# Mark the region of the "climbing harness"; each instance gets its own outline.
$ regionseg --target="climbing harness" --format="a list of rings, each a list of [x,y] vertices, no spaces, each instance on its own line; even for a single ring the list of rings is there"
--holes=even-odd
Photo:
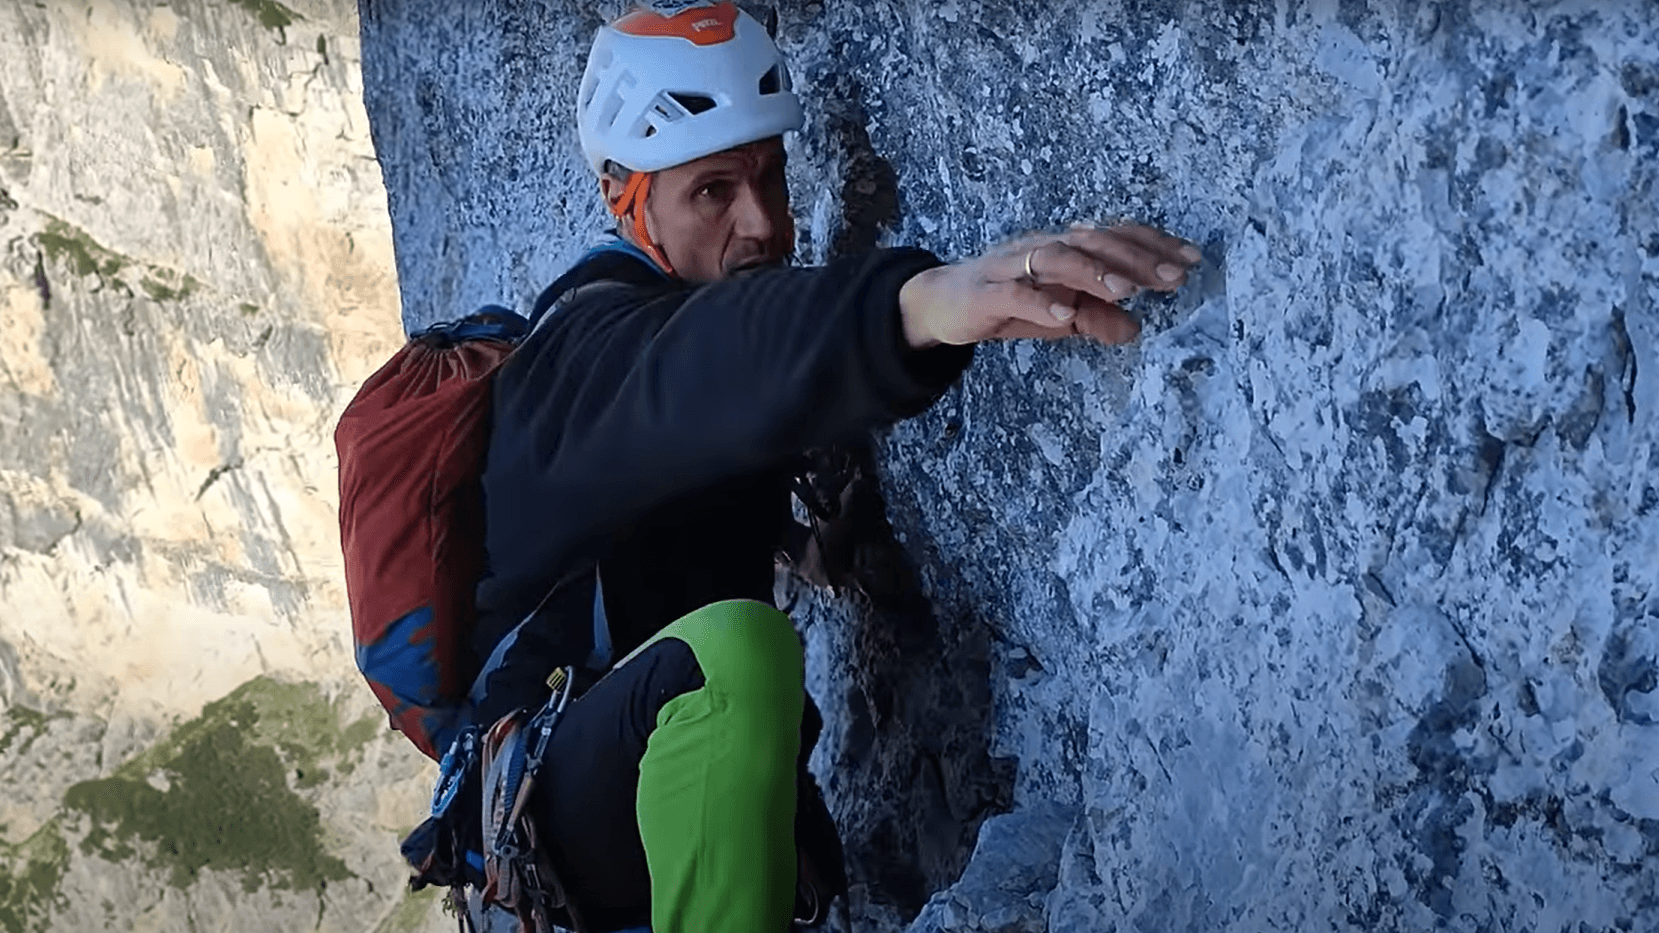
[[[410,885],[415,890],[434,884],[448,886],[462,932],[477,933],[465,889],[476,888],[482,907],[501,907],[518,917],[521,933],[553,933],[558,927],[589,933],[538,840],[528,805],[554,731],[572,697],[575,680],[573,667],[557,668],[547,681],[552,694],[534,715],[522,709],[501,718],[485,733],[476,725],[464,729],[444,755],[431,804],[431,816],[403,842],[403,854],[417,872]]]

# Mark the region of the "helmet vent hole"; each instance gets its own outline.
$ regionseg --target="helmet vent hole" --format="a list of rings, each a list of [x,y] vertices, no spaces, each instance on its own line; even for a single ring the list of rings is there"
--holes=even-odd
[[[681,106],[689,115],[696,115],[712,109],[717,105],[712,98],[704,95],[668,92],[668,96]]]
[[[600,128],[609,129],[614,123],[625,102],[620,94],[612,93],[605,101],[597,116],[595,123]]]
[[[759,80],[759,92],[762,96],[779,93],[782,83],[779,66],[775,65]]]

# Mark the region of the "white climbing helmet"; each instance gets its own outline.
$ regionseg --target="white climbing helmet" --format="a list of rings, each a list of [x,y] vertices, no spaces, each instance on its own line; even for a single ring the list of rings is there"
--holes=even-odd
[[[731,2],[692,3],[658,0],[653,9],[638,9],[599,29],[589,55],[578,98],[577,116],[581,146],[595,174],[602,173],[607,159],[636,172],[656,172],[730,148],[800,129],[804,120],[800,101],[792,91],[785,61],[764,26]]]

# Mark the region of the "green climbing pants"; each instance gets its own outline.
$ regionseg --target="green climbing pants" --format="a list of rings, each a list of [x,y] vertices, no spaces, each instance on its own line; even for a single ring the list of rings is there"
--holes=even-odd
[[[796,800],[796,772],[804,698],[804,656],[799,638],[785,613],[757,601],[734,600],[711,604],[674,621],[623,662],[623,666],[658,641],[676,638],[689,646],[705,679],[701,688],[676,696],[661,707],[640,763],[636,803],[638,826],[650,872],[652,933],[786,933],[791,918],[797,867],[793,829]]]

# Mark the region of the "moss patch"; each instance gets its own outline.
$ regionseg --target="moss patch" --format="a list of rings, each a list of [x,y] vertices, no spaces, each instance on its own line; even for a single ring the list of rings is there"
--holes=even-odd
[[[128,281],[123,280],[121,273],[130,268],[143,270],[138,285],[150,299],[157,302],[181,301],[196,293],[202,284],[191,276],[163,266],[136,263],[132,258],[114,252],[102,246],[83,230],[56,218],[50,218],[46,230],[36,235],[36,243],[45,257],[56,263],[65,264],[79,277],[96,276],[106,285],[131,295],[132,290]],[[242,305],[244,313],[254,306]]]
[[[374,929],[373,933],[411,933],[422,928],[431,912],[434,904],[443,896],[443,888],[429,887],[419,892],[409,893]]]
[[[6,710],[0,733],[0,754],[24,755],[37,737],[45,733],[47,723],[56,718],[63,718],[64,714],[48,714],[22,706],[14,706]],[[20,739],[23,743],[13,750],[12,745]]]
[[[131,262],[128,258],[112,252],[100,245],[82,230],[55,218],[48,222],[47,229],[37,235],[38,246],[47,257],[55,262],[66,262],[80,278],[95,275],[108,279],[115,276]]]
[[[195,292],[201,284],[189,275],[180,276],[176,271],[156,266],[150,266],[147,273],[141,280],[140,284],[145,293],[153,300],[158,302],[183,300]]]
[[[300,772],[318,769],[325,760],[337,758],[348,771],[360,759],[362,750],[376,734],[377,718],[370,714],[342,728],[339,708],[321,697],[315,684],[308,683],[286,684],[264,676],[246,683],[224,699],[204,709],[204,720],[215,707],[245,703],[256,708],[259,715],[251,736],[256,742],[276,747],[295,768],[297,781],[305,778]]]
[[[69,850],[54,822],[49,822],[17,846],[0,845],[0,929],[10,933],[35,933],[46,929],[53,911],[67,906],[67,901],[58,888],[68,863]]]
[[[144,858],[155,867],[168,869],[173,886],[186,887],[205,869],[240,871],[247,891],[262,886],[319,891],[329,882],[351,877],[343,861],[325,851],[320,815],[297,791],[326,781],[331,771],[351,771],[373,731],[354,723],[342,729],[338,709],[321,697],[313,684],[283,684],[262,676],[204,708],[202,716],[183,725],[154,748],[122,766],[109,778],[75,784],[65,793],[65,807],[89,816],[92,826],[81,847],[116,862],[136,855],[135,839],[149,842]]]
[[[232,4],[248,11],[256,17],[263,27],[273,30],[284,30],[302,17],[292,10],[283,5],[272,0],[229,0]]]

